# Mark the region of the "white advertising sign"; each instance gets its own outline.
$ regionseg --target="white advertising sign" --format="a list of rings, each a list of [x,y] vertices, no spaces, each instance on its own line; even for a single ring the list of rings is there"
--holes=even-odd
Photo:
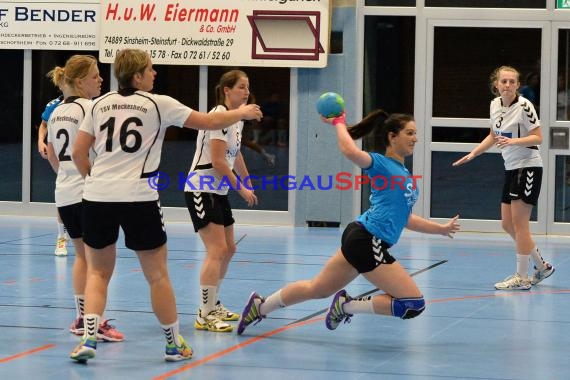
[[[238,66],[309,67],[326,67],[329,44],[329,24],[330,0],[163,0],[159,1],[143,0],[102,0],[100,14],[101,20],[99,58],[103,63],[112,63],[118,50],[129,48],[137,48],[147,51],[155,64]]]
[[[71,50],[98,50],[98,37],[100,2],[92,0],[70,0],[50,1],[43,0],[29,1],[13,0],[9,1],[0,1],[0,49]]]

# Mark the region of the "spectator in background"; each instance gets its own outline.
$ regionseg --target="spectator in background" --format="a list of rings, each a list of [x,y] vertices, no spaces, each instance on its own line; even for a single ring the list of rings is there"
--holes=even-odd
[[[531,72],[526,75],[525,80],[525,85],[520,88],[520,94],[531,102],[536,110],[538,115],[540,115],[540,75],[536,72]]]
[[[268,145],[276,145],[282,147],[287,146],[288,141],[286,137],[287,131],[287,120],[283,117],[282,108],[282,103],[280,99],[280,95],[277,93],[273,93],[268,100],[261,105],[261,108],[264,116],[262,121],[263,129],[262,128],[264,134],[268,134],[267,141]],[[254,137],[255,141],[262,142]],[[263,142],[266,139],[262,139]]]
[[[557,81],[557,109],[556,120],[561,121],[565,121],[570,120],[570,93],[568,89],[569,84],[567,83],[567,79],[564,75],[560,74]],[[570,187],[570,172],[568,169],[570,166],[570,156],[567,155],[566,158],[565,171],[566,169],[566,185]]]
[[[262,156],[266,165],[271,168],[275,167],[276,163],[276,157],[273,153],[268,153],[263,146],[262,146],[254,139],[257,133],[257,141],[259,141],[259,136],[261,131],[262,125],[260,121],[254,120],[248,120],[244,122],[242,134],[241,144],[246,147],[247,147],[256,152]],[[256,99],[253,93],[250,93],[248,100],[248,104],[256,104]]]
[[[567,82],[568,79],[562,74],[558,76],[557,85],[557,113],[556,120],[561,121],[565,121],[570,120],[570,91],[567,90],[569,85]]]

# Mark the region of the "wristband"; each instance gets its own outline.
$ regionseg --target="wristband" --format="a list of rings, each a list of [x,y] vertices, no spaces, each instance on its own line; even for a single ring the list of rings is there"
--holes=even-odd
[[[338,116],[333,119],[332,124],[334,126],[341,123],[346,125],[346,122],[345,113],[342,113],[342,114]]]

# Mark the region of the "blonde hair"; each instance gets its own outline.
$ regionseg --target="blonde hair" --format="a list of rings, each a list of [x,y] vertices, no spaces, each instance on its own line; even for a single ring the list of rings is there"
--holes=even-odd
[[[498,96],[500,96],[499,92],[496,87],[496,83],[498,82],[499,76],[501,71],[510,71],[515,73],[517,78],[517,81],[520,82],[520,74],[518,70],[511,66],[508,66],[504,65],[506,66],[501,66],[495,69],[491,74],[489,80],[490,78],[490,89],[493,95]]]
[[[118,52],[115,58],[114,65],[114,74],[118,82],[120,88],[127,88],[132,87],[132,81],[135,74],[138,73],[143,74],[150,61],[150,57],[145,51],[138,49],[123,49]]]
[[[64,67],[57,66],[45,75],[50,78],[55,86],[62,88],[63,85],[74,91],[78,91],[76,84],[76,81],[87,77],[93,66],[97,66],[97,59],[91,55],[72,55],[66,62]]]

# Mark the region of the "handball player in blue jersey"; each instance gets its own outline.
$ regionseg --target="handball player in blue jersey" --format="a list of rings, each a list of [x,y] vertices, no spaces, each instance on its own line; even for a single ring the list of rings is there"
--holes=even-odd
[[[265,298],[253,291],[238,323],[238,334],[242,333],[249,324],[258,322],[275,310],[308,300],[334,296],[325,320],[327,328],[333,330],[343,321],[349,321],[353,315],[361,313],[390,315],[404,319],[414,318],[425,310],[425,302],[423,296],[413,279],[389,251],[390,247],[397,243],[404,228],[415,231],[452,237],[460,228],[457,215],[443,225],[412,214],[412,209],[419,193],[415,180],[404,165],[405,157],[411,155],[417,139],[417,129],[413,116],[404,114],[387,114],[381,109],[370,114],[356,125],[347,128],[344,114],[336,118],[323,119],[336,129],[339,148],[343,155],[361,168],[372,181],[370,201],[370,208],[347,226],[342,235],[341,246],[314,279],[294,282]],[[353,299],[343,288],[361,274],[384,294]],[[378,133],[385,148],[385,154],[362,151],[354,141],[374,131]]]

